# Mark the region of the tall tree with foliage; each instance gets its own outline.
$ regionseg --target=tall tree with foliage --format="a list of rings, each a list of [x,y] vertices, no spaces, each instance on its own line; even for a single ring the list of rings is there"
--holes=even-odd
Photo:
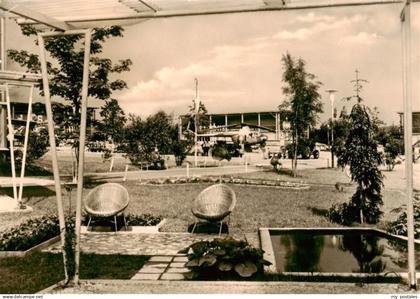
[[[55,63],[47,62],[47,70],[50,77],[49,84],[51,96],[59,96],[73,108],[67,111],[66,119],[77,133],[79,127],[84,55],[84,49],[80,46],[84,38],[80,35],[65,35],[46,39],[45,44],[45,48],[49,55]],[[114,91],[121,90],[127,87],[126,82],[120,79],[111,80],[111,76],[116,73],[121,73],[130,70],[131,60],[127,59],[121,60],[114,65],[110,59],[102,56],[103,46],[104,42],[113,37],[123,37],[123,28],[119,26],[112,26],[110,27],[93,29],[92,36],[90,54],[90,65],[88,93],[88,97],[104,100],[109,99]],[[40,61],[38,55],[30,53],[25,50],[8,50],[8,57],[13,61],[17,63],[31,72],[40,73]],[[36,36],[37,30],[31,26],[21,26],[22,32],[25,36]],[[38,86],[43,94],[43,87],[41,79]],[[74,144],[77,153],[78,144]],[[33,42],[37,43],[36,38]]]
[[[293,134],[292,142],[294,147],[293,156],[292,169],[294,176],[296,176],[298,147],[300,139],[304,139],[309,129],[315,125],[318,119],[318,114],[323,112],[321,98],[318,90],[323,83],[316,81],[316,76],[306,71],[304,60],[300,58],[295,59],[288,53],[282,57],[283,68],[284,66],[283,81],[285,85],[282,92],[288,97],[279,107],[280,111],[286,116],[291,125],[291,130]]]
[[[124,129],[127,119],[124,112],[116,99],[108,99],[100,112],[102,119],[99,124],[99,128],[102,134],[104,134],[107,138],[112,140],[114,142],[121,142],[123,139]]]
[[[156,147],[162,155],[172,153],[172,147],[173,125],[171,116],[162,111],[160,111],[155,114],[150,116],[146,120],[142,120],[141,117],[132,115],[129,116],[128,124],[125,129],[125,140],[127,144],[126,150],[127,156],[131,161],[134,164],[147,161],[151,162],[153,159],[152,153]]]
[[[383,177],[379,167],[382,162],[382,157],[377,148],[377,143],[374,138],[377,131],[378,119],[372,116],[370,110],[362,103],[363,101],[359,94],[360,88],[356,87],[357,95],[353,97],[358,101],[353,107],[349,116],[350,124],[350,130],[344,146],[337,153],[339,166],[344,167],[349,165],[352,181],[357,184],[357,188],[350,201],[339,206],[334,206],[330,211],[332,220],[346,224],[350,224],[354,222],[365,223],[377,223],[382,213],[380,208],[383,204],[381,191],[383,184]]]

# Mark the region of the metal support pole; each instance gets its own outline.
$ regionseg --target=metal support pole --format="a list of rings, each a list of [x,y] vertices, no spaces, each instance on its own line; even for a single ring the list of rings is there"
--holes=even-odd
[[[326,90],[329,94],[331,105],[331,129],[331,149],[330,147],[331,153],[331,168],[333,168],[335,167],[334,158],[334,123],[333,125],[334,117],[334,106],[335,94],[337,91],[338,90],[330,89],[328,90]]]
[[[5,35],[6,31],[5,24],[5,17],[1,17],[0,20],[0,36],[0,57],[1,61],[0,68],[1,71],[4,71],[6,66],[6,51],[5,47],[6,43]],[[7,127],[6,112],[0,105],[0,148],[7,148],[7,144],[6,129]],[[0,101],[4,102],[5,100],[5,91],[1,91],[0,96],[1,94],[1,98]]]
[[[259,112],[258,115],[258,126],[261,126],[261,116]],[[260,128],[258,128],[258,132],[261,132]]]
[[[44,96],[45,96],[45,105],[48,123],[48,126],[50,149],[52,157],[52,165],[55,184],[56,197],[58,213],[60,232],[62,250],[63,256],[64,266],[65,280],[68,281],[69,279],[66,266],[67,264],[67,257],[64,249],[66,233],[65,224],[64,212],[62,202],[62,196],[59,172],[55,137],[53,116],[51,104],[48,75],[47,70],[46,56],[44,40],[42,35],[38,33],[38,42],[40,53],[40,59],[42,75]]]
[[[26,160],[27,154],[28,142],[30,131],[30,125],[32,112],[33,92],[34,88],[33,84],[30,88],[30,91],[28,105],[27,116],[25,132],[24,143],[23,153],[21,165],[21,172],[19,190],[18,203],[20,207],[22,202],[23,188],[23,181],[25,173]]]
[[[89,66],[90,56],[91,34],[91,30],[86,30],[84,35],[85,35],[83,74],[81,101],[81,117],[80,126],[79,149],[78,175],[76,209],[76,216],[75,233],[76,237],[75,248],[75,270],[74,283],[77,284],[79,283],[80,249],[81,220],[82,206],[83,180],[84,176],[84,167],[85,147],[86,133],[87,111],[88,86],[89,80]]]
[[[411,25],[411,8],[410,1],[407,0],[403,12],[402,19],[403,67],[403,79],[404,83],[403,90],[405,90],[404,95],[404,131],[405,165],[406,186],[407,206],[407,226],[408,248],[408,258],[409,282],[411,288],[416,288],[415,252],[414,239],[413,195],[413,171],[412,138],[412,103],[413,97],[412,66],[415,62],[412,54]]]
[[[18,198],[16,180],[15,158],[14,153],[14,128],[12,122],[12,116],[10,98],[9,86],[7,83],[4,85],[6,90],[5,92],[6,94],[7,114],[8,136],[10,152],[11,168],[12,175],[13,195],[14,200],[18,201]]]

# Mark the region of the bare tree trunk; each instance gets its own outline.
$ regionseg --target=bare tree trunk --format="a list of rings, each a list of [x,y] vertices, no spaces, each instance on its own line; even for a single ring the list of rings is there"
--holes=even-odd
[[[297,163],[298,139],[297,128],[295,131],[294,144],[295,142],[294,147],[293,158],[292,167],[293,177],[296,177],[297,175]]]

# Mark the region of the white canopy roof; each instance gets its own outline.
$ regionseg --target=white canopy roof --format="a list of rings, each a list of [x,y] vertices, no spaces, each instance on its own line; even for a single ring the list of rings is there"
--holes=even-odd
[[[343,6],[378,5],[403,3],[407,0],[0,0],[0,8],[23,18],[17,21],[22,24],[30,22],[41,23],[62,30],[92,27],[92,21],[97,27],[99,21],[123,25],[128,22],[137,22],[143,19],[198,15],[280,10],[301,9],[308,9]],[[420,0],[413,0],[410,2],[419,2]]]

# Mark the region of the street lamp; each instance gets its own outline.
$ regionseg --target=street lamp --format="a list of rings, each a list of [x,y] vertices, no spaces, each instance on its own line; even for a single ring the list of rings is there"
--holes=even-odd
[[[199,79],[195,78],[196,91],[196,95],[194,101],[194,105],[195,115],[194,119],[195,127],[194,141],[195,145],[194,156],[194,163],[195,167],[197,167],[198,161],[197,162],[198,146],[198,135],[197,137],[198,131],[198,116],[200,104],[200,101],[198,93],[198,80]]]
[[[334,132],[333,128],[334,110],[334,106],[335,94],[338,90],[333,89],[329,89],[325,91],[328,92],[331,104],[331,145],[331,167],[334,168]]]

